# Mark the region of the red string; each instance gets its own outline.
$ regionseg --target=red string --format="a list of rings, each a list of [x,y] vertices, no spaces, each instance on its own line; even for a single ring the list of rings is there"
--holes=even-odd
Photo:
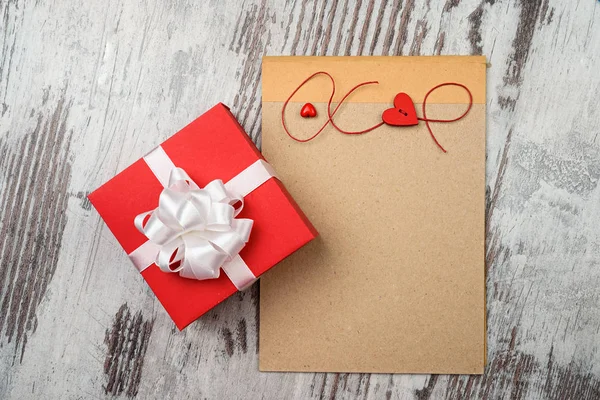
[[[328,104],[328,110],[329,122],[331,122],[332,126],[336,129],[342,133],[347,134],[361,134],[369,132],[383,125],[384,124],[383,120],[382,122],[371,127],[360,131],[347,131],[342,129],[335,124],[332,118],[335,112],[351,93],[362,86],[370,84],[378,84],[378,81],[370,81],[364,82],[359,84],[355,86],[341,99],[333,114],[330,109],[331,102],[331,98]]]
[[[452,82],[448,82],[437,85],[428,91],[424,98],[422,105],[422,109],[423,117],[417,119],[425,122],[427,128],[432,138],[438,147],[445,153],[447,152],[440,144],[437,140],[429,124],[431,122],[437,122],[442,123],[455,122],[465,117],[472,107],[473,102],[473,98],[471,93],[469,89],[464,85],[459,83]],[[467,108],[462,115],[456,118],[452,119],[428,119],[426,115],[426,105],[427,99],[432,92],[439,88],[445,86],[456,86],[461,87],[466,90],[469,96],[469,104]]]
[[[335,129],[344,134],[361,134],[369,132],[385,124],[383,121],[369,128],[358,131],[347,131],[341,128],[333,122],[333,117],[343,103],[354,91],[363,86],[371,84],[378,84],[378,81],[369,81],[361,83],[351,88],[349,92],[345,94],[333,111],[331,111],[331,105],[335,92],[335,82],[332,76],[327,72],[323,71],[319,71],[314,73],[304,80],[290,95],[286,100],[282,108],[282,123],[284,130],[289,137],[298,142],[307,142],[312,140],[318,136],[330,122]],[[321,74],[326,76],[331,80],[332,86],[332,92],[327,104],[328,119],[315,134],[306,139],[301,139],[293,136],[287,127],[285,121],[285,111],[290,100],[306,83],[316,76]],[[469,89],[463,84],[452,82],[447,82],[435,86],[428,91],[425,96],[422,105],[423,118],[417,117],[417,119],[425,122],[427,128],[432,138],[438,147],[445,153],[447,152],[441,145],[436,138],[429,124],[431,122],[444,123],[455,122],[465,117],[472,107],[473,101],[473,96]],[[428,97],[436,90],[445,86],[455,86],[463,88],[469,96],[469,103],[467,109],[459,116],[453,119],[428,119],[426,113],[426,106]]]
[[[333,121],[333,117],[347,97],[357,89],[363,86],[371,84],[378,84],[378,81],[370,81],[361,83],[353,87],[340,101],[333,111],[331,111],[331,105],[335,92],[335,82],[332,76],[327,72],[323,71],[319,71],[314,73],[304,80],[291,94],[286,100],[282,108],[282,125],[287,135],[295,141],[304,143],[314,139],[316,137],[322,132],[329,123],[333,125],[335,129],[345,134],[362,134],[373,130],[384,124],[384,121],[371,127],[360,131],[346,131],[337,126]],[[326,76],[331,80],[332,86],[332,92],[327,105],[328,119],[314,135],[306,139],[301,139],[293,136],[287,127],[285,121],[285,111],[288,104],[292,97],[309,81],[316,76],[321,74]]]

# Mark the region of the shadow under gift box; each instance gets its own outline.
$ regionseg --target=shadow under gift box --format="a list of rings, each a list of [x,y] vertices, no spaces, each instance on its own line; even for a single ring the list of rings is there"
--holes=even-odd
[[[178,168],[183,168],[201,188],[213,180],[220,179],[225,183],[256,161],[263,157],[226,106],[218,104],[160,145]],[[272,178],[244,197],[244,208],[237,218],[248,218],[254,221],[249,241],[239,254],[256,278],[317,236],[316,231],[282,184],[277,178]],[[137,161],[89,195],[89,199],[128,255],[148,240],[135,228],[134,219],[138,214],[155,209],[163,187],[143,159]],[[176,273],[164,273],[154,264],[140,272],[179,329],[182,329],[238,290],[222,271],[219,278],[198,281],[181,277]]]

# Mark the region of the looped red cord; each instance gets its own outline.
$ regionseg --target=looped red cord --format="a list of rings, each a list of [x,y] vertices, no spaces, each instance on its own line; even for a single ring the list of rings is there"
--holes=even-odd
[[[319,71],[314,73],[304,80],[290,95],[286,100],[282,108],[282,124],[285,131],[289,137],[298,142],[307,142],[312,140],[322,132],[329,123],[333,125],[335,129],[344,134],[362,134],[373,130],[384,124],[384,122],[382,122],[369,128],[359,131],[347,131],[340,128],[334,123],[332,118],[349,95],[361,86],[372,84],[378,84],[378,81],[370,81],[361,83],[353,87],[340,101],[333,111],[331,111],[331,105],[335,92],[335,82],[332,76],[327,72],[323,71]],[[286,125],[285,120],[285,111],[288,104],[292,97],[310,80],[316,76],[321,74],[326,76],[331,80],[332,86],[332,92],[327,105],[328,119],[314,135],[306,139],[301,139],[292,135]]]
[[[445,153],[447,152],[440,144],[437,140],[429,124],[431,122],[437,122],[442,123],[455,122],[465,117],[472,107],[473,101],[472,93],[470,91],[465,85],[459,83],[451,82],[447,82],[445,83],[439,84],[434,87],[428,91],[424,98],[422,105],[422,109],[423,117],[417,119],[425,122],[427,128],[432,138],[438,147]],[[446,86],[455,86],[463,88],[468,93],[469,97],[469,104],[466,110],[459,117],[452,119],[428,119],[426,115],[426,105],[427,99],[432,92],[439,88]]]
[[[348,96],[360,87],[371,84],[378,84],[378,81],[369,81],[361,83],[353,87],[340,101],[332,113],[331,106],[335,92],[335,82],[332,76],[327,72],[323,71],[319,71],[314,73],[304,80],[290,95],[286,100],[282,108],[282,123],[284,130],[289,137],[298,142],[307,142],[312,140],[318,136],[330,122],[335,129],[344,134],[361,134],[369,132],[385,124],[383,121],[369,128],[358,131],[346,131],[335,124],[333,117]],[[306,83],[316,76],[321,74],[326,76],[331,80],[332,86],[332,92],[327,105],[328,119],[315,134],[306,139],[301,139],[292,135],[286,125],[285,120],[285,111],[290,100]],[[430,122],[443,123],[455,122],[465,117],[472,107],[473,101],[473,96],[469,89],[463,84],[452,82],[446,82],[435,86],[428,91],[425,96],[422,105],[422,109],[423,117],[418,117],[417,119],[425,122],[427,128],[432,138],[438,147],[445,153],[448,153],[441,145],[436,138],[429,124]],[[445,86],[456,86],[465,89],[469,97],[469,103],[467,109],[459,116],[453,119],[428,119],[426,113],[426,106],[428,97],[436,90]]]

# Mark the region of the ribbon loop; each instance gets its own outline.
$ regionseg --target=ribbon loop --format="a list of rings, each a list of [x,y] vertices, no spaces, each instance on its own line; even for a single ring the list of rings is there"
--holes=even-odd
[[[248,242],[253,223],[250,219],[235,219],[243,207],[243,197],[228,190],[221,180],[214,180],[203,188],[199,187],[182,168],[173,168],[169,176],[168,186],[164,188],[159,197],[159,203],[157,209],[137,215],[134,222],[138,230],[159,247],[155,262],[163,272],[178,273],[183,277],[193,279],[213,279],[219,277],[221,267],[235,258]]]

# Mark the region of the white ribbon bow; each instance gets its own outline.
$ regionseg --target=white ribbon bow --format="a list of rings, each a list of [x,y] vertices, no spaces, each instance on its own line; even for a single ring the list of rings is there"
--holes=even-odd
[[[170,174],[168,186],[164,188],[160,195],[158,207],[154,210],[140,214],[134,219],[135,226],[152,242],[161,247],[155,259],[157,265],[163,272],[178,272],[182,277],[201,280],[218,278],[223,264],[231,260],[238,254],[248,241],[253,223],[252,219],[235,219],[243,207],[243,196],[228,192],[221,180],[213,180],[203,190],[180,168],[173,168]]]

